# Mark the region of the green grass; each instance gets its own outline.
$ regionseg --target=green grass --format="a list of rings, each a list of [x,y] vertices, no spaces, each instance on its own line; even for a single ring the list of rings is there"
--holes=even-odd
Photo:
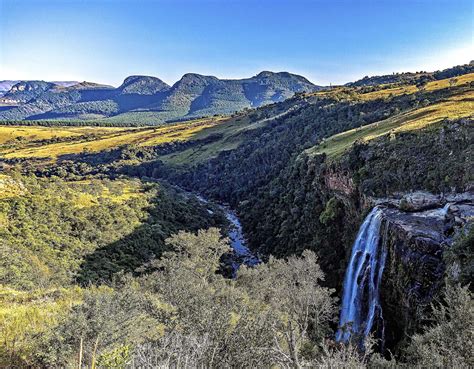
[[[417,92],[418,88],[414,85],[403,86],[383,89],[376,91],[368,93],[362,94],[360,96],[362,100],[370,100],[405,94],[411,94]],[[441,79],[443,80],[433,81],[428,83],[425,87],[425,91],[432,91],[446,88],[450,86],[450,79]],[[455,85],[458,86],[465,85],[473,81],[474,81],[474,73],[464,75],[454,78],[457,80]]]
[[[239,138],[237,134],[239,130],[250,125],[247,117],[244,118],[233,118],[226,121],[219,125],[205,129],[197,133],[193,138],[195,140],[203,140],[212,136],[213,135],[220,135],[220,138],[214,142],[203,145],[197,145],[183,151],[162,156],[160,159],[169,164],[176,165],[185,165],[191,163],[198,163],[217,156],[222,151],[234,149],[241,143],[241,138]]]
[[[378,122],[354,129],[332,136],[318,145],[307,150],[306,153],[310,155],[326,154],[329,158],[336,158],[340,156],[347,150],[357,141],[368,141],[380,136],[387,134],[395,134],[406,131],[418,130],[445,119],[454,119],[472,116],[474,113],[474,91],[468,91],[458,94],[436,104],[412,110]]]
[[[336,87],[329,90],[318,91],[318,92],[307,94],[307,96],[314,96],[322,98],[327,97],[327,98],[336,97],[342,93],[352,93],[351,98],[357,99],[365,101],[378,99],[416,93],[419,89],[414,85],[404,85],[395,87],[391,87],[394,85],[379,85],[380,89],[372,92],[363,92],[365,87],[357,87],[353,88],[349,87]],[[450,87],[450,79],[451,78],[428,82],[425,87],[425,91],[433,91]],[[474,72],[456,77],[456,82],[455,86],[461,86],[466,85],[474,81]]]
[[[166,143],[184,141],[198,141],[210,139],[207,144],[197,144],[185,150],[162,156],[161,159],[168,164],[181,166],[203,162],[217,156],[220,152],[234,149],[243,141],[243,134],[247,131],[265,126],[269,120],[253,116],[247,113],[231,118],[217,117],[207,118],[159,126],[135,128],[129,127],[78,127],[0,126],[0,156],[8,159],[21,158],[38,158],[54,160],[63,155],[87,152],[98,152],[124,145],[155,146]],[[307,150],[311,155],[324,153],[331,157],[338,157],[357,140],[369,140],[388,133],[395,134],[400,131],[418,129],[445,118],[456,118],[469,116],[474,109],[472,105],[472,92],[467,91],[462,95],[454,96],[438,104],[413,110],[379,122],[333,136],[317,146]],[[416,86],[411,85],[383,89],[363,94],[361,88],[337,88],[312,94],[319,97],[335,95],[346,91],[349,97],[359,101],[382,98],[396,95],[413,93],[418,90]],[[426,87],[427,91],[450,87],[449,79],[429,82]],[[467,74],[457,78],[456,86],[465,85],[474,81],[474,74]],[[283,113],[278,106],[265,108],[259,111],[270,117]],[[143,119],[154,118],[152,113],[144,112]]]

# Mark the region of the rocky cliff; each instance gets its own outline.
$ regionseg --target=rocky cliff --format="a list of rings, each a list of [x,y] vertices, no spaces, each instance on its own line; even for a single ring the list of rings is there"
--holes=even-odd
[[[381,295],[381,301],[385,323],[385,339],[387,347],[392,347],[416,330],[430,304],[437,295],[444,280],[445,265],[443,259],[443,252],[452,245],[454,239],[464,228],[467,222],[474,218],[474,193],[470,193],[447,196],[436,195],[425,193],[416,193],[390,201],[385,201],[387,207],[384,211],[384,215],[382,228],[386,233],[381,239],[387,249],[387,258],[382,282]]]

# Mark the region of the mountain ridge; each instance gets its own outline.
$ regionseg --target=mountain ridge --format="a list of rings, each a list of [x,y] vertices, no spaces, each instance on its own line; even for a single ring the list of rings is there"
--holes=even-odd
[[[60,86],[52,82],[38,81],[21,81],[11,87],[0,100],[5,105],[0,112],[0,120],[27,120],[64,119],[89,120],[98,118],[119,121],[147,120],[150,124],[155,124],[208,115],[230,114],[246,108],[252,108],[284,100],[299,92],[314,92],[323,88],[312,83],[304,77],[286,72],[276,72],[264,71],[252,77],[241,79],[225,79],[193,73],[185,73],[181,79],[170,86],[157,77],[141,75],[128,76],[119,87],[115,87],[88,82],[83,82],[68,86]]]

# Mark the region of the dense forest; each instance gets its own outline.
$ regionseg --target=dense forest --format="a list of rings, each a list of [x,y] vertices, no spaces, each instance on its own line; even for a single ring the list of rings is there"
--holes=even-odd
[[[474,183],[472,95],[472,68],[463,65],[448,71],[368,78],[347,86],[298,94],[287,100],[230,116],[162,128],[110,128],[54,127],[56,122],[41,124],[53,127],[51,132],[37,126],[12,127],[9,138],[0,143],[2,171],[0,178],[0,332],[0,367],[154,368],[159,367],[323,367],[472,367],[473,326],[472,289],[474,230],[471,219],[458,219],[453,215],[440,227],[446,235],[439,250],[432,251],[424,233],[419,248],[404,258],[415,257],[437,268],[433,291],[419,299],[418,315],[406,317],[407,325],[399,328],[390,316],[385,316],[387,328],[400,330],[386,333],[387,340],[374,330],[365,340],[355,335],[347,342],[335,342],[334,334],[338,327],[343,281],[354,239],[367,213],[379,201],[389,199],[400,220],[411,221],[414,212],[406,196],[416,190],[432,196],[462,198],[454,207],[468,206]],[[391,238],[384,284],[398,289],[382,293],[384,308],[410,311],[411,306],[393,305],[398,295],[409,294],[400,282],[414,278],[416,266],[397,263],[396,251],[407,246],[408,238],[387,223],[385,234]],[[228,237],[231,226],[223,212],[222,203],[237,211],[248,244],[263,262],[253,267],[241,265],[234,279],[227,273],[233,251]],[[415,226],[433,224],[416,218]]]

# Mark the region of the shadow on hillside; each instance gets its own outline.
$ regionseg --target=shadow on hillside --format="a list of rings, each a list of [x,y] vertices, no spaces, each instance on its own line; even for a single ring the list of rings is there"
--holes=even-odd
[[[76,279],[78,283],[83,284],[106,282],[111,280],[115,274],[122,272],[140,274],[139,268],[154,258],[160,257],[162,253],[168,249],[165,240],[170,236],[182,230],[193,232],[211,227],[222,227],[225,222],[225,216],[216,209],[211,213],[196,198],[189,198],[171,187],[162,187],[148,210],[149,215],[142,225],[137,228],[130,234],[117,241],[96,250],[85,257]]]

